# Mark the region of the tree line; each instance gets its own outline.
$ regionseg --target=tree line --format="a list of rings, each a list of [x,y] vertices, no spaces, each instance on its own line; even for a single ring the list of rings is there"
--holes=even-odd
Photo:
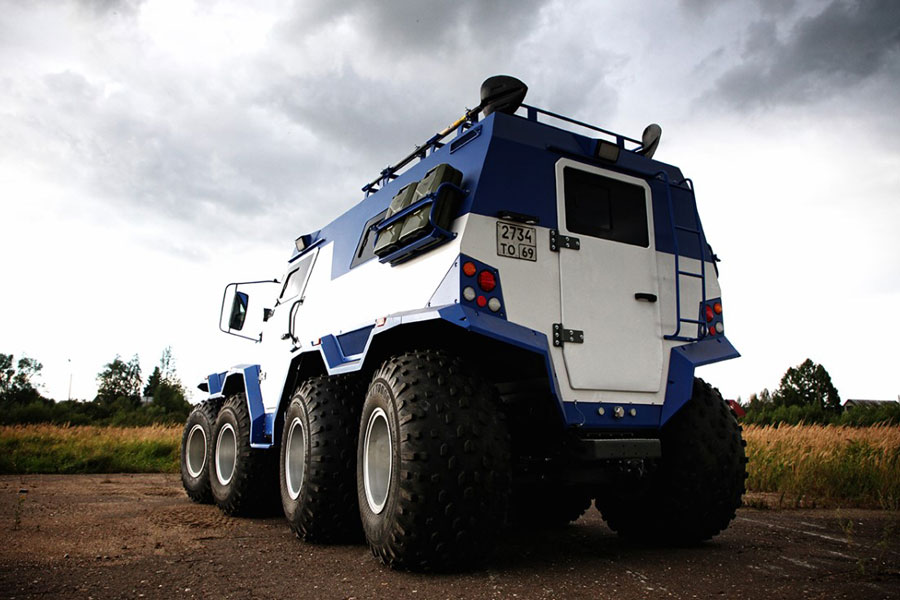
[[[136,354],[128,361],[118,355],[97,374],[98,392],[92,401],[69,400],[57,402],[41,395],[39,380],[43,366],[34,358],[22,357],[16,362],[12,354],[0,354],[0,424],[57,423],[131,426],[148,425],[156,423],[184,423],[191,409],[184,387],[176,373],[171,348],[167,347],[145,383],[142,376],[139,358]],[[900,402],[887,402],[877,406],[843,407],[839,393],[825,368],[807,358],[803,363],[787,370],[774,393],[765,388],[741,404],[746,413],[741,419],[743,423],[765,425],[792,424],[825,424],[865,426],[881,423],[900,424]]]
[[[136,426],[156,424],[184,423],[191,409],[183,385],[176,372],[171,348],[166,347],[159,361],[145,382],[142,377],[139,358],[136,354],[127,362],[119,354],[97,374],[98,392],[92,401],[71,400],[56,401],[41,394],[40,376],[44,366],[35,359],[23,356],[16,361],[14,355],[0,353],[0,424],[54,423],[58,424]]]
[[[746,413],[740,420],[745,423],[764,425],[793,424],[825,424],[859,426],[867,426],[881,423],[900,424],[900,402],[884,402],[877,406],[861,406],[847,407],[842,405],[840,396],[825,368],[808,358],[803,363],[786,371],[774,393],[765,388],[759,394],[752,394],[747,403],[741,403]]]

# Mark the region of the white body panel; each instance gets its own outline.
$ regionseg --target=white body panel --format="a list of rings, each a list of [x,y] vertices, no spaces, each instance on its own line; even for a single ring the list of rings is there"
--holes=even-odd
[[[469,218],[459,251],[495,266],[499,271],[508,321],[546,334],[548,340],[552,340],[552,325],[562,313],[560,289],[560,262],[557,253],[549,251],[549,228],[537,226],[537,261],[533,262],[499,256],[496,247],[496,219],[473,214]],[[661,336],[657,337],[660,344],[660,362],[654,379],[648,379],[647,387],[652,387],[652,391],[633,391],[594,389],[576,389],[570,383],[564,356],[564,348],[550,346],[551,361],[563,400],[588,402],[662,404],[665,397],[665,380],[669,366],[670,349],[685,342],[662,340],[662,335],[674,333],[676,327],[675,274],[674,255],[655,251],[652,254],[656,276],[657,302]],[[694,319],[702,298],[698,279],[682,277],[682,314]],[[707,298],[719,297],[720,292],[712,263],[707,263]],[[635,358],[623,352],[614,354],[610,361],[610,369],[616,369]],[[700,269],[700,261],[681,257],[681,270],[696,271]],[[695,325],[681,331],[691,336],[696,333]],[[619,323],[623,330],[628,330],[627,324]]]
[[[296,295],[280,298],[278,305],[274,307],[274,313],[264,325],[263,330],[261,356],[260,391],[267,410],[272,410],[276,408],[284,388],[290,364],[290,355],[294,344],[289,335],[296,332],[291,329],[291,312],[298,313],[303,310],[305,289],[318,260],[319,249],[315,248],[305,255],[289,264],[286,272],[280,280],[283,285],[287,285],[288,277],[296,270],[310,268],[307,264],[311,265],[311,270],[307,271]]]

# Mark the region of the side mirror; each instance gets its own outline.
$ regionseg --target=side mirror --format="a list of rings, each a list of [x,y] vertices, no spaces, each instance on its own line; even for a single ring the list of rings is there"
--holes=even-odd
[[[229,329],[240,331],[243,328],[247,313],[249,298],[248,294],[241,292],[236,292],[234,296],[229,322]]]
[[[262,331],[265,315],[263,310],[251,309],[249,293],[241,290],[253,285],[267,284],[268,290],[264,288],[254,288],[254,306],[264,305],[274,300],[273,295],[275,291],[273,284],[278,284],[278,280],[266,280],[236,283],[231,283],[226,286],[223,295],[219,318],[219,330],[225,333],[257,342],[261,341]]]

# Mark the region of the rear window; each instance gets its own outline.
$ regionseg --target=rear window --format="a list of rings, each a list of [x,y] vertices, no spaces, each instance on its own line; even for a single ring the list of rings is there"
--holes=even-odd
[[[365,224],[355,253],[350,266],[351,269],[367,261],[375,256],[374,249],[377,235],[370,229],[373,225],[380,222],[385,218],[387,211],[385,210],[368,220]]]
[[[564,171],[565,212],[567,229],[571,232],[628,244],[645,247],[649,247],[649,238],[645,188],[639,186],[567,166]]]

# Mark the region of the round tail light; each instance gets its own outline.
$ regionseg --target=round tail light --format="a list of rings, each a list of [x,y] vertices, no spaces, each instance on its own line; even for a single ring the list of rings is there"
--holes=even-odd
[[[486,270],[482,270],[478,275],[478,284],[481,289],[486,292],[492,292],[496,287],[496,279],[493,273]]]

